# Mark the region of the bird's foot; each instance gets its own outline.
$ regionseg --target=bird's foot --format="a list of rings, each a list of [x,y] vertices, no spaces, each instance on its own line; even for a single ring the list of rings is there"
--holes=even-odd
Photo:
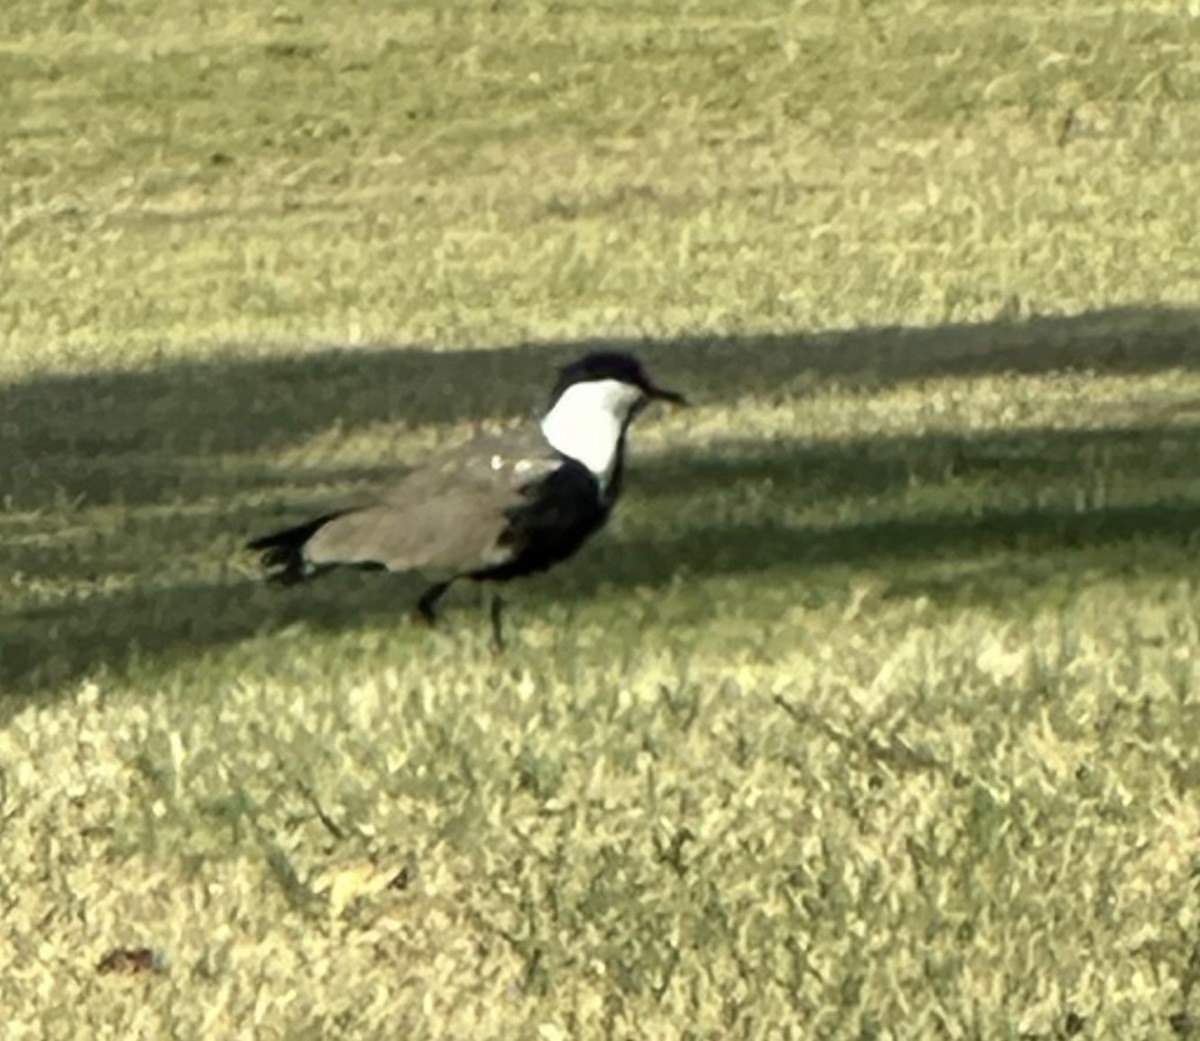
[[[438,619],[437,606],[440,599],[452,583],[448,581],[432,586],[426,590],[419,599],[412,613],[412,620],[429,628],[435,628]]]
[[[494,654],[498,655],[503,653],[506,649],[503,637],[502,626],[502,615],[504,602],[499,594],[493,594],[490,612],[492,636],[491,648]]]

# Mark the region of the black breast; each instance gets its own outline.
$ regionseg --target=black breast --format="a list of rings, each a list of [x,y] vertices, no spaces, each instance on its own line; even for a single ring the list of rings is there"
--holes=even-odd
[[[512,554],[506,561],[472,572],[471,578],[501,580],[544,570],[574,554],[587,539],[604,524],[609,515],[611,502],[606,499],[595,476],[577,461],[567,459],[548,474],[524,486],[518,498],[504,513],[508,523],[499,540],[499,545]]]

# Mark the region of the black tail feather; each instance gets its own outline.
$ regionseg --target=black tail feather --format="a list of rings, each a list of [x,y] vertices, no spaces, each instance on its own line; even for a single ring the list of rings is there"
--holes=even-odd
[[[306,523],[255,539],[245,545],[248,550],[261,552],[261,562],[264,567],[272,570],[268,577],[269,581],[290,585],[303,581],[311,572],[305,561],[303,551],[305,545],[316,532],[327,523],[343,515],[347,511],[338,511],[320,517]]]

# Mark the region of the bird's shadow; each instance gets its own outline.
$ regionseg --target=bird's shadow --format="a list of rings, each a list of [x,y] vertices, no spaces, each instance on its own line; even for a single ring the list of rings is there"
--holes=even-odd
[[[0,627],[0,689],[28,693],[55,690],[87,674],[214,653],[247,637],[296,624],[339,631],[406,615],[420,584],[358,575],[285,592],[254,584],[249,560],[234,566],[241,540],[289,515],[286,505],[318,495],[304,484],[347,484],[371,473],[345,466],[299,476],[262,460],[316,434],[389,424],[415,426],[526,415],[540,406],[554,366],[590,348],[624,346],[641,354],[658,380],[705,404],[796,399],[830,383],[870,388],[935,377],[1071,369],[1120,374],[1196,367],[1200,356],[1200,311],[1120,310],[1063,319],[919,330],[873,329],[819,336],[693,337],[662,342],[525,344],[492,351],[434,352],[410,348],[308,350],[286,360],[226,353],[208,361],[161,365],[153,371],[39,377],[0,389],[0,475],[6,477],[0,531],[11,593]],[[888,567],[926,593],[942,580],[909,565],[926,561],[976,561],[1017,553],[1024,562],[972,587],[980,597],[1008,595],[1013,580],[1034,584],[1061,567],[1173,571],[1193,564],[1200,499],[1196,486],[1200,426],[1181,416],[1149,417],[1137,427],[996,431],[808,444],[737,442],[635,460],[618,524],[575,561],[532,585],[532,598],[569,598],[635,586],[659,587],[679,575],[791,574]],[[915,516],[877,515],[876,503],[900,498],[915,480],[945,492],[945,509]],[[1104,481],[1123,492],[1112,505],[1092,495],[1081,459],[1105,458]],[[955,490],[978,480],[996,491],[996,505],[985,510]],[[731,516],[717,507],[744,492],[745,503]]]

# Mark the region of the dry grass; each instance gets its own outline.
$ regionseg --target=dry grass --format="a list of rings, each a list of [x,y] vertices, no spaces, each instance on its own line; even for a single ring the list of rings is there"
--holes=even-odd
[[[1194,185],[1200,177],[1200,26],[1176,3],[991,5],[980,2],[687,4],[461,3],[281,5],[13,0],[0,13],[5,185],[0,220],[0,820],[0,999],[7,1038],[145,1037],[1186,1038],[1200,1034],[1198,541],[1200,502]],[[503,424],[537,405],[553,365],[595,342],[629,341],[701,407],[639,428],[628,499],[611,530],[568,567],[514,591],[512,653],[496,662],[469,595],[434,635],[403,624],[411,583],[352,575],[286,594],[259,586],[237,546],[249,533],[332,500],[480,424]],[[149,972],[97,972],[106,951],[150,948]]]

